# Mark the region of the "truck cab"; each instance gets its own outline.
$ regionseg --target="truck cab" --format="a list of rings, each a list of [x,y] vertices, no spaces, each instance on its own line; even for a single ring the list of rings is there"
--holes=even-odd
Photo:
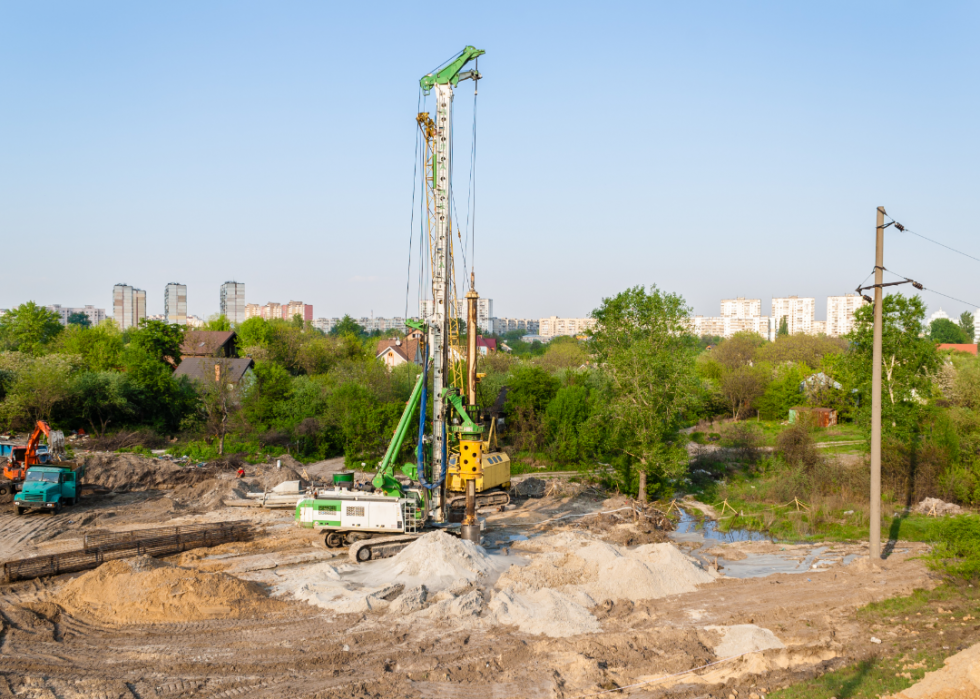
[[[28,468],[21,490],[13,499],[18,515],[29,509],[43,509],[50,510],[55,514],[59,513],[64,505],[71,505],[77,502],[80,489],[80,472],[74,470],[72,465],[35,465]]]

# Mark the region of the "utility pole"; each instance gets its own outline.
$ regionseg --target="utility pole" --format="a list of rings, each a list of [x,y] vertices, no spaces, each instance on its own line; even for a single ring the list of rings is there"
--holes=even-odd
[[[874,273],[874,304],[872,396],[871,437],[870,540],[870,557],[873,562],[881,558],[880,528],[881,524],[881,453],[882,343],[883,320],[882,297],[884,218],[886,213],[884,207],[878,206],[877,211],[876,236],[876,257]]]

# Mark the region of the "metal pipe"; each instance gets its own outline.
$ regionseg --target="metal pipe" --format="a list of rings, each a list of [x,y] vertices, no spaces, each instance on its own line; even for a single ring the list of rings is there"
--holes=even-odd
[[[478,320],[477,303],[479,295],[472,286],[470,291],[466,293],[467,308],[467,404],[474,407],[477,403],[476,389],[477,377],[477,354]]]

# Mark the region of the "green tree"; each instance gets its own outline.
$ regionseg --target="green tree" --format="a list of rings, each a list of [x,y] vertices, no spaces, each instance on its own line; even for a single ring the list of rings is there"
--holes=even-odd
[[[560,389],[560,381],[548,372],[538,367],[525,366],[519,368],[513,373],[509,382],[510,390],[507,395],[507,405],[509,410],[519,408],[529,409],[536,414],[542,414]]]
[[[824,335],[816,336],[803,333],[792,335],[780,335],[776,337],[775,341],[760,347],[756,357],[761,361],[766,361],[776,365],[787,363],[793,363],[804,364],[810,367],[818,367],[825,356],[843,353],[847,348],[847,342],[841,338],[829,337]]]
[[[69,314],[66,322],[70,325],[75,325],[87,328],[91,326],[91,321],[87,314],[83,312],[76,312]]]
[[[34,356],[39,355],[45,348],[63,329],[57,314],[30,301],[9,311],[0,318],[0,337],[9,348]]]
[[[757,333],[744,331],[736,333],[729,338],[721,342],[711,353],[712,358],[727,369],[732,370],[742,366],[751,365],[754,361],[759,350],[767,341]]]
[[[241,409],[240,396],[240,388],[231,382],[230,359],[218,359],[215,365],[215,373],[193,383],[198,395],[198,408],[209,441],[217,441],[219,456],[224,454],[225,439]]]
[[[959,326],[968,338],[968,342],[970,343],[974,342],[975,334],[975,330],[974,315],[968,311],[965,311],[961,313],[959,320]]]
[[[780,321],[777,332],[777,336],[789,336],[788,324],[788,320],[787,316],[781,316]]]
[[[580,442],[579,437],[583,427],[590,417],[591,409],[588,389],[584,386],[577,385],[561,387],[546,409],[546,423],[550,438],[550,451],[559,460],[567,463],[580,461],[585,456],[583,446]]]
[[[972,341],[972,337],[968,337],[962,328],[951,320],[944,318],[937,318],[930,323],[929,337],[934,342],[946,344],[968,344]]]
[[[634,462],[638,470],[639,499],[646,501],[648,475],[659,477],[677,476],[686,469],[687,455],[679,432],[684,412],[695,407],[699,390],[699,382],[695,369],[695,360],[699,351],[698,340],[689,333],[690,312],[681,296],[660,291],[654,284],[648,293],[642,286],[633,287],[612,298],[604,299],[601,307],[591,313],[597,322],[592,334],[592,347],[598,367],[608,375],[613,394],[606,407],[616,446]]]
[[[533,364],[549,371],[557,371],[565,369],[576,369],[587,363],[589,358],[581,342],[573,337],[558,337],[549,342],[543,354],[533,360]]]
[[[329,334],[332,336],[338,336],[353,335],[359,337],[367,334],[364,328],[348,315],[344,315],[340,322],[332,328]]]
[[[168,364],[174,367],[180,364],[181,356],[181,349],[184,339],[186,327],[167,323],[157,320],[148,320],[144,319],[140,323],[139,329],[128,331],[129,344],[126,351],[136,350],[159,362]]]
[[[800,385],[807,377],[809,373],[807,366],[792,364],[785,364],[777,367],[775,377],[768,385],[763,394],[755,403],[760,417],[767,420],[786,420],[790,409],[801,404],[805,397],[801,391]]]
[[[114,371],[88,371],[78,375],[74,383],[72,391],[75,397],[76,409],[79,416],[88,423],[95,434],[104,434],[110,424],[121,425],[131,417],[133,410],[127,397],[130,389],[127,374]]]
[[[753,406],[753,402],[764,393],[766,385],[762,372],[756,367],[744,365],[725,372],[721,378],[720,387],[722,393],[725,398],[734,421],[738,421],[739,417],[746,415]]]
[[[250,424],[259,429],[268,428],[275,420],[278,407],[284,405],[291,395],[292,389],[291,377],[288,371],[280,365],[270,361],[258,361],[253,369],[254,380],[245,390],[243,398],[243,406],[246,418]]]
[[[259,316],[253,316],[239,325],[236,331],[238,338],[238,345],[243,348],[256,347],[264,347],[267,341],[269,326],[266,320]]]
[[[119,369],[122,364],[122,356],[124,348],[123,335],[119,330],[114,321],[108,320],[94,327],[85,327],[77,325],[69,325],[57,338],[53,345],[56,352],[80,356],[84,368],[90,371],[99,372]]]
[[[912,439],[918,427],[931,386],[932,377],[939,366],[940,360],[931,339],[921,337],[926,309],[920,297],[908,297],[897,294],[888,294],[882,301],[883,326],[882,331],[882,427],[884,435],[890,434],[905,442]],[[845,338],[850,342],[850,348],[840,363],[841,369],[848,374],[847,382],[855,387],[860,398],[859,407],[855,412],[857,422],[870,430],[872,362],[873,354],[873,312],[870,304],[856,310],[854,330]]]
[[[71,394],[71,378],[74,367],[70,357],[55,354],[37,357],[13,353],[3,355],[0,367],[11,371],[14,377],[7,389],[5,398],[0,407],[0,413],[7,424],[16,427],[29,427],[39,420],[49,420],[55,407],[68,399]]]
[[[233,329],[230,321],[224,314],[214,314],[210,316],[205,324],[203,329],[209,331],[229,331]]]

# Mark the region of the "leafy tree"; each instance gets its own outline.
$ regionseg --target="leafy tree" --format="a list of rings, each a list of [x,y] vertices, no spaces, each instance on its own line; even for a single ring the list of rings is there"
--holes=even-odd
[[[802,365],[784,364],[776,369],[776,376],[766,387],[764,393],[754,402],[760,417],[767,420],[787,420],[789,409],[801,404],[805,397],[801,392],[800,385],[807,377],[809,373],[808,367]]]
[[[781,316],[780,321],[777,332],[777,336],[789,336],[788,324],[788,320],[787,316]]]
[[[921,337],[926,308],[919,296],[909,297],[897,294],[890,294],[884,297],[882,304],[883,323],[882,342],[882,427],[884,435],[891,434],[904,441],[913,439],[923,412],[925,399],[930,394],[931,378],[941,362],[931,339]],[[854,330],[847,336],[851,347],[841,362],[841,369],[849,374],[848,380],[856,389],[860,397],[860,405],[855,414],[857,422],[870,430],[872,364],[873,352],[873,314],[871,304],[856,310]]]
[[[968,337],[962,328],[951,320],[943,318],[937,318],[930,323],[929,338],[935,342],[946,344],[968,344],[972,341],[972,337]]]
[[[533,360],[534,365],[550,371],[556,371],[564,369],[575,369],[587,363],[588,356],[580,341],[573,337],[561,337],[552,339],[548,344],[543,354]]]
[[[140,323],[139,329],[128,331],[129,343],[127,350],[138,350],[156,361],[169,364],[174,367],[180,364],[181,357],[181,349],[184,339],[186,327],[155,320],[144,319]]]
[[[759,369],[745,365],[726,372],[721,379],[720,388],[725,398],[734,421],[745,415],[752,406],[754,400],[763,394],[765,389],[765,383]]]
[[[239,346],[244,348],[253,347],[261,347],[266,345],[269,326],[266,320],[259,316],[254,316],[241,323],[236,330]]]
[[[281,365],[267,361],[258,361],[254,368],[254,382],[244,390],[243,405],[245,416],[250,424],[258,428],[267,428],[275,421],[277,407],[281,405],[289,399],[292,391],[292,383],[290,374]]]
[[[108,320],[94,327],[87,327],[76,325],[69,325],[57,338],[53,346],[58,353],[81,356],[82,366],[89,371],[100,372],[119,369],[122,364],[122,356],[124,348],[123,335],[119,330],[114,321]]]
[[[365,329],[352,318],[348,315],[344,315],[340,322],[332,328],[329,334],[333,336],[338,336],[353,335],[359,337],[367,334]]]
[[[697,339],[688,333],[690,310],[679,295],[663,292],[651,285],[649,293],[641,285],[604,300],[601,307],[591,313],[597,322],[592,334],[592,345],[597,364],[609,378],[613,395],[605,407],[617,448],[635,462],[639,471],[639,499],[646,501],[648,473],[658,477],[677,476],[686,468],[687,455],[679,432],[684,412],[695,406],[700,385],[695,369],[695,359],[699,351]]]
[[[560,389],[560,381],[542,368],[523,366],[513,373],[509,383],[510,390],[507,395],[507,401],[508,409],[524,408],[532,411],[536,414],[542,414]]]
[[[83,312],[76,312],[69,314],[67,320],[68,325],[75,325],[87,328],[91,326],[91,321],[87,314]]]
[[[546,408],[546,423],[550,437],[550,450],[557,459],[564,462],[579,462],[583,457],[584,445],[580,444],[579,436],[583,425],[588,421],[591,411],[588,389],[584,386],[562,386]]]
[[[968,311],[965,311],[961,313],[959,321],[959,326],[968,338],[968,342],[970,343],[974,342],[975,336],[975,330],[974,315]]]
[[[0,337],[9,348],[34,356],[40,354],[44,349],[63,329],[57,314],[30,301],[9,311],[0,318]]]
[[[209,331],[229,331],[233,329],[230,321],[224,314],[214,314],[210,316],[205,324],[203,329]]]
[[[77,411],[80,417],[88,423],[95,434],[104,434],[110,424],[120,425],[132,416],[133,408],[127,399],[130,389],[127,375],[116,371],[89,371],[78,375],[73,386]]]
[[[757,333],[744,331],[736,333],[729,338],[721,342],[711,353],[712,358],[727,369],[732,370],[742,366],[751,365],[754,361],[758,351],[767,341]]]
[[[70,358],[62,355],[50,355],[39,357],[14,354],[3,355],[2,366],[11,371],[14,377],[7,389],[5,398],[0,407],[0,415],[11,426],[29,427],[39,420],[49,420],[55,406],[65,401],[71,394],[71,376],[74,368]]]
[[[801,333],[794,335],[780,335],[772,342],[760,347],[757,356],[760,361],[766,361],[776,365],[788,362],[807,365],[809,367],[818,367],[825,356],[843,353],[847,348],[847,343],[844,339],[825,336],[815,336]]]

